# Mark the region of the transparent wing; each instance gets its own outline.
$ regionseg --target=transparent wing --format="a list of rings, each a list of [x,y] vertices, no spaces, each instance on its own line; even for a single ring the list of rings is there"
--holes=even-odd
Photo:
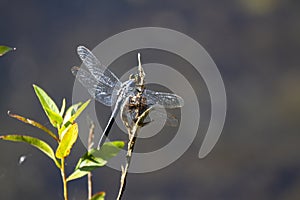
[[[178,108],[183,106],[184,104],[184,100],[179,96],[175,94],[161,92],[157,92],[145,89],[143,93],[143,95],[147,98],[147,102],[149,105],[153,105],[157,104],[166,108]]]
[[[154,108],[149,114],[150,121],[155,121],[156,123],[160,123],[164,122],[167,124],[165,125],[176,127],[178,124],[178,119],[172,114],[166,111],[165,109],[157,107],[154,107]]]
[[[99,81],[95,79],[96,78],[89,73],[89,72],[76,66],[71,68],[71,70],[74,76],[76,76],[76,78],[88,91],[91,96],[96,100],[102,103],[107,106],[111,106],[112,104],[112,95],[114,91],[114,88],[108,86],[102,82]]]
[[[77,49],[77,52],[80,58],[93,76],[94,76],[95,79],[110,87],[114,87],[117,83],[120,83],[120,81],[109,69],[105,68],[90,50],[83,46],[79,46]]]

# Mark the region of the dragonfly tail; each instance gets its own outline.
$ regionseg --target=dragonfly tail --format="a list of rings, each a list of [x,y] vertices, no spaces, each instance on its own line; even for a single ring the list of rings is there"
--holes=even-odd
[[[98,143],[97,149],[100,150],[100,149],[103,144],[105,140],[108,136],[113,124],[115,120],[113,116],[109,119],[109,121],[105,129],[104,128],[104,132],[103,132],[101,137]]]

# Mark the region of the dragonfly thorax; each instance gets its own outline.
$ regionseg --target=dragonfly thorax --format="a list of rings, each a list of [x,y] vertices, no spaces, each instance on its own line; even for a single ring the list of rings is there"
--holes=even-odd
[[[126,96],[130,95],[134,95],[136,90],[135,88],[136,84],[136,83],[134,79],[129,79],[131,80],[128,80],[123,83],[122,82],[121,88],[118,93],[119,96],[123,96],[126,95]]]
[[[141,95],[138,94],[134,96],[128,96],[124,102],[123,107],[122,105],[121,116],[122,120],[127,128],[132,128],[136,122],[139,116],[141,116],[149,107],[149,105],[147,103],[147,98]],[[140,125],[144,125],[148,123],[143,123]]]

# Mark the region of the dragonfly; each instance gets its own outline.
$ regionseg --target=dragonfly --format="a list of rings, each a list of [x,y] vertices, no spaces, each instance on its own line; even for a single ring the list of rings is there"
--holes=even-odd
[[[173,109],[174,108],[179,108],[183,106],[184,102],[183,98],[178,95],[170,93],[160,92],[145,89],[144,85],[138,85],[139,74],[130,75],[129,80],[122,82],[119,79],[119,78],[100,62],[92,52],[87,48],[83,46],[79,46],[77,49],[77,53],[80,58],[87,69],[84,69],[81,67],[74,66],[71,70],[73,74],[76,78],[83,86],[95,100],[107,106],[113,107],[111,115],[106,126],[98,143],[98,150],[102,146],[104,137],[107,138],[117,115],[118,111],[122,110],[122,105],[125,106],[126,105],[125,101],[129,99],[132,100],[132,97],[136,96],[137,93],[142,94],[143,99],[146,99],[143,104],[147,104],[147,108],[154,106]],[[168,117],[168,113],[167,115],[160,115],[163,117]],[[139,66],[141,66],[140,58],[139,60]]]

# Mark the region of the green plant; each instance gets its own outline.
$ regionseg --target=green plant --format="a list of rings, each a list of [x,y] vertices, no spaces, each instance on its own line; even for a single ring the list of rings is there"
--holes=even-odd
[[[0,136],[0,139],[18,142],[25,142],[37,148],[47,155],[55,164],[60,171],[63,184],[64,198],[66,200],[68,199],[68,189],[67,184],[69,181],[77,179],[89,174],[94,169],[105,165],[109,159],[117,155],[120,149],[124,147],[124,142],[118,141],[104,143],[103,147],[99,150],[91,148],[80,158],[73,172],[67,178],[65,171],[65,160],[69,155],[73,145],[76,141],[78,137],[78,125],[75,121],[76,119],[88,105],[90,101],[90,99],[84,103],[78,103],[71,106],[66,110],[66,102],[64,98],[60,110],[52,99],[47,94],[44,90],[37,86],[33,85],[36,94],[52,126],[57,129],[57,134],[55,134],[49,129],[43,125],[33,120],[8,112],[9,116],[36,127],[47,133],[50,136],[57,142],[57,147],[54,154],[54,151],[50,145],[44,141],[34,137],[16,134],[12,134]],[[103,200],[105,195],[104,191],[88,198],[92,200]]]
[[[0,45],[0,56],[2,56],[7,53],[13,50],[16,50],[16,48],[12,48],[7,46]]]

